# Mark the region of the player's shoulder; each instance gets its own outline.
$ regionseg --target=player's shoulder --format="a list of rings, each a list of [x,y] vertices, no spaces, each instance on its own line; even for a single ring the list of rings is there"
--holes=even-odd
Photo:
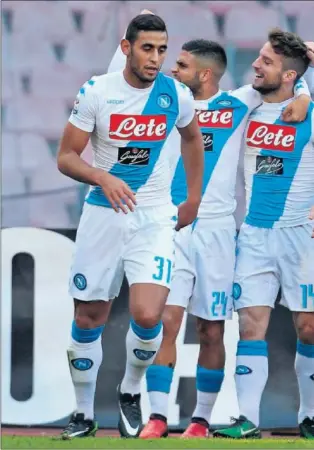
[[[184,84],[184,83],[180,82],[172,77],[171,77],[160,72],[159,75],[158,79],[160,84],[165,84],[169,86],[171,88],[176,90],[178,96],[188,96],[193,98],[193,95],[189,87]]]
[[[99,75],[95,75],[85,82],[81,88],[80,93],[83,94],[89,93],[88,94],[97,96],[98,95],[102,95],[106,91],[113,85],[114,85],[117,80],[122,74],[119,72],[108,73]]]

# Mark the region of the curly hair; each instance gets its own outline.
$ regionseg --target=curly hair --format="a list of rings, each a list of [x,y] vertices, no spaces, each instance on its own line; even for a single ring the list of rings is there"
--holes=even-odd
[[[299,36],[294,33],[283,31],[279,28],[275,28],[270,31],[268,35],[268,39],[275,53],[284,56],[283,64],[284,70],[293,70],[297,72],[297,79],[299,79],[306,71],[309,65],[310,61],[307,55],[308,49],[304,42]]]

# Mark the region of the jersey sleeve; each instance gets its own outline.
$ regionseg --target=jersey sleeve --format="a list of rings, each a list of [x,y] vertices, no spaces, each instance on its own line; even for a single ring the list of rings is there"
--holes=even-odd
[[[111,61],[110,61],[107,73],[110,73],[120,71],[124,69],[126,62],[126,57],[122,52],[120,44],[119,45]]]
[[[89,132],[93,131],[96,123],[96,119],[97,107],[98,103],[97,98],[94,86],[95,82],[95,77],[84,84],[79,91],[76,98],[69,120],[69,122],[78,128],[84,131]]]
[[[248,107],[248,111],[251,112],[256,108],[262,103],[262,97],[260,93],[256,90],[253,88],[251,84],[249,84],[241,87],[235,90],[231,91],[229,91],[230,95],[234,96],[240,100]]]
[[[177,90],[178,94],[179,108],[179,113],[176,124],[176,128],[183,128],[190,124],[193,119],[195,115],[195,111],[194,100],[192,93],[188,87],[181,83],[176,83]]]
[[[301,95],[306,95],[310,97],[311,96],[309,88],[307,82],[304,77],[301,77],[296,83],[294,87],[294,95],[295,97],[299,97]]]
[[[314,98],[314,67],[309,67],[305,73],[303,77],[307,84],[311,95],[312,95],[312,98]]]

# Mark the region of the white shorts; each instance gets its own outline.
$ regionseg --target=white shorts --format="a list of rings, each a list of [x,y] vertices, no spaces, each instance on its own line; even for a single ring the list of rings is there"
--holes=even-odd
[[[135,283],[151,283],[169,287],[174,256],[174,232],[175,223],[172,219],[177,210],[173,205],[158,207],[152,207],[138,208],[134,213],[130,212],[126,215],[121,212],[117,213],[112,209],[85,203],[77,233],[75,253],[71,271],[69,292],[72,297],[84,301],[112,299],[119,295],[125,272],[130,286]]]
[[[314,311],[314,241],[311,237],[313,226],[308,224],[294,227],[268,229],[253,227],[244,223],[240,230],[237,247],[238,253],[236,265],[235,284],[233,293],[235,310],[253,306],[269,306],[273,308],[281,286],[281,304],[287,307],[292,311]]]
[[[184,307],[192,315],[208,320],[222,320],[231,319],[233,306],[232,291],[235,263],[236,226],[233,217],[228,217],[224,224],[213,226],[213,222],[209,219],[199,219],[193,231],[191,226],[183,229],[178,232],[175,239],[175,262],[170,292],[166,304]]]

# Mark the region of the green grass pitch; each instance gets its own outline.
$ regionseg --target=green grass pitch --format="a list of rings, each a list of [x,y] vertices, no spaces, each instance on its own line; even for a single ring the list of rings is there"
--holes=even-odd
[[[202,439],[184,440],[176,438],[172,438],[153,440],[125,439],[108,437],[76,439],[71,441],[62,441],[47,437],[11,436],[2,436],[1,448],[4,449],[97,449],[301,449],[305,448],[314,449],[314,441],[301,439],[286,439],[282,438],[278,439],[246,440],[237,441],[226,439]]]

